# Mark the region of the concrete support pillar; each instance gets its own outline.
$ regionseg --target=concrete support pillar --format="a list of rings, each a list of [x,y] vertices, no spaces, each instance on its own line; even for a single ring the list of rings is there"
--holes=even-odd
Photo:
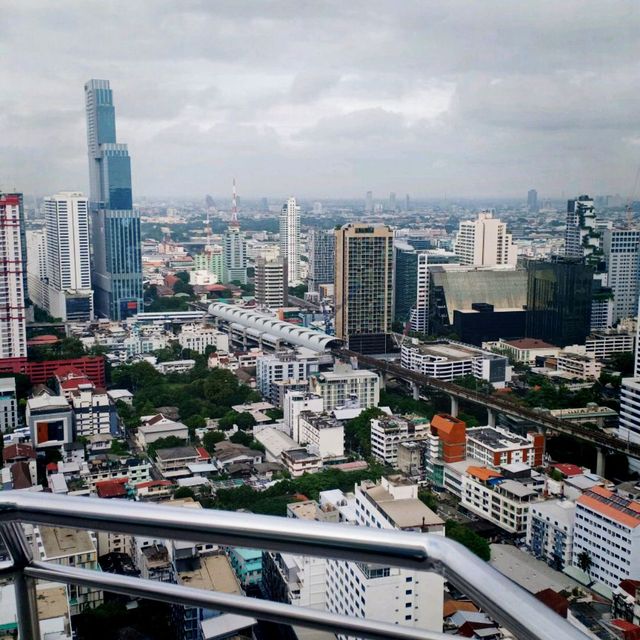
[[[459,408],[459,404],[458,399],[454,396],[450,396],[451,406],[450,414],[453,418],[458,416]]]
[[[596,471],[597,475],[604,477],[605,469],[605,452],[603,448],[597,447]]]
[[[495,427],[496,425],[496,415],[495,411],[489,408],[487,408],[487,422],[488,426]]]
[[[379,380],[380,388],[381,390],[385,390],[387,385],[387,379],[385,374],[381,373],[380,375],[379,373]]]
[[[416,401],[420,399],[420,389],[419,385],[415,382],[411,382],[411,386],[413,398]]]

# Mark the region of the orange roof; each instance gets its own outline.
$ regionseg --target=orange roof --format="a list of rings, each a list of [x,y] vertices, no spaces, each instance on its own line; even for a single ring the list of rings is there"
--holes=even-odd
[[[471,602],[462,600],[449,599],[444,601],[443,608],[443,618],[446,618],[452,615],[458,611],[477,612],[478,608]]]
[[[623,506],[630,510],[638,513],[637,517],[621,510],[620,506],[616,505],[611,500],[611,503],[603,502],[599,500],[593,494],[600,496],[606,499],[611,499],[614,493],[604,488],[596,486],[580,497],[577,502],[582,505],[613,520],[630,528],[635,528],[640,526],[640,504],[633,501],[626,501]]]
[[[437,414],[433,416],[431,422],[431,426],[437,429],[446,433],[450,433],[454,428],[461,426],[466,426],[465,422],[447,414]]]
[[[467,469],[467,473],[483,481],[486,481],[492,478],[499,478],[503,476],[499,473],[486,467],[469,466]]]
[[[171,486],[174,484],[169,480],[150,480],[152,481],[147,481],[139,483],[135,485],[136,490],[142,488],[148,488],[156,486]]]

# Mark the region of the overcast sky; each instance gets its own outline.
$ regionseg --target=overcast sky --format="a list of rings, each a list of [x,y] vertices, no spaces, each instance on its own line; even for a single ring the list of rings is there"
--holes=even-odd
[[[83,84],[89,78],[109,78],[115,97],[118,141],[128,143],[132,159],[134,196],[226,196],[236,175],[240,193],[248,197],[295,195],[302,197],[362,196],[368,188],[380,199],[392,191],[420,196],[523,196],[535,186],[542,196],[616,193],[631,196],[640,160],[640,4],[637,0],[296,0],[0,0],[0,187],[37,195],[72,189],[88,190]]]

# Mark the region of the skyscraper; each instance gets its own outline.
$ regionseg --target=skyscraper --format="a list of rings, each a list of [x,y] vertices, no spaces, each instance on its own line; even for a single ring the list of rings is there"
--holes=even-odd
[[[44,229],[33,229],[26,232],[27,240],[27,259],[28,279],[30,296],[33,303],[42,309],[49,310],[48,294],[47,271],[46,240],[46,235]]]
[[[396,213],[397,209],[396,194],[395,192],[390,192],[389,197],[389,210]]]
[[[241,284],[247,284],[247,274],[246,243],[243,235],[241,232],[238,217],[238,197],[236,191],[236,183],[234,178],[233,183],[232,216],[228,228],[224,235],[223,242],[223,279],[224,283],[237,282]]]
[[[531,213],[536,213],[539,211],[538,202],[538,195],[536,189],[532,189],[528,191],[527,197],[527,201],[528,211]]]
[[[640,268],[640,231],[630,230],[605,229],[603,239],[603,248],[607,271],[607,282],[613,293],[614,297],[613,321],[635,316],[637,309],[637,303],[639,294]]]
[[[507,233],[507,225],[494,217],[491,212],[486,211],[478,214],[478,218],[474,220],[461,221],[455,245],[455,252],[463,265],[482,266],[516,265],[517,260],[517,246],[513,243],[511,234]]]
[[[48,310],[51,315],[65,320],[88,321],[93,318],[93,294],[91,288],[90,254],[89,247],[89,200],[79,192],[63,192],[45,199],[44,203],[46,226],[46,276],[49,288],[48,299]]]
[[[526,322],[526,336],[539,339],[561,347],[576,344],[583,344],[590,331],[592,300],[593,270],[581,261],[559,258],[549,261],[529,261],[527,266],[528,276]]]
[[[2,247],[2,259],[0,265],[0,359],[11,358],[23,358],[27,356],[26,337],[26,327],[23,266],[24,262],[22,254],[21,231],[21,197],[17,194],[0,194],[0,247]]]
[[[283,307],[287,305],[288,298],[287,265],[286,259],[280,257],[275,260],[267,260],[263,257],[257,257],[255,265],[255,298],[258,305],[262,307],[275,308]]]
[[[373,198],[372,191],[368,191],[366,192],[365,205],[365,212],[373,212],[374,205],[373,204]]]
[[[280,241],[280,250],[281,256],[287,260],[288,266],[288,278],[289,284],[295,284],[300,282],[300,207],[297,205],[295,197],[290,197],[282,208],[279,221]]]
[[[95,296],[95,308],[97,315],[119,320],[135,314],[142,308],[142,276],[139,214],[133,211],[130,160],[126,144],[116,143],[115,113],[109,81],[92,79],[85,84],[85,91],[90,182],[90,207],[92,223],[93,267],[93,285]]]
[[[588,195],[582,195],[575,199],[568,200],[566,220],[565,239],[565,257],[570,258],[588,258],[599,250],[600,244],[599,232],[597,230],[594,202]]]
[[[319,229],[310,229],[308,236],[309,265],[308,286],[309,292],[315,292],[319,291],[319,286],[323,284],[333,284],[334,280],[335,246],[335,237],[332,231],[327,231]]]
[[[396,322],[404,323],[414,319],[416,311],[418,274],[418,260],[419,252],[413,247],[407,243],[397,240],[394,245],[395,259],[394,318]]]
[[[349,223],[336,231],[335,284],[336,336],[345,341],[350,349],[364,353],[381,353],[386,350],[392,322],[393,312],[393,232],[387,225],[370,225],[363,223]]]

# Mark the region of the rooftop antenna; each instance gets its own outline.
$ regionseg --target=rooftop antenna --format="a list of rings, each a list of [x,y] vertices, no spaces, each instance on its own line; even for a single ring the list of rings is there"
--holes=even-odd
[[[237,201],[236,180],[234,176],[233,181],[233,188],[232,211],[232,215],[230,225],[234,227],[239,227],[239,223],[237,213],[238,213],[237,208]]]

